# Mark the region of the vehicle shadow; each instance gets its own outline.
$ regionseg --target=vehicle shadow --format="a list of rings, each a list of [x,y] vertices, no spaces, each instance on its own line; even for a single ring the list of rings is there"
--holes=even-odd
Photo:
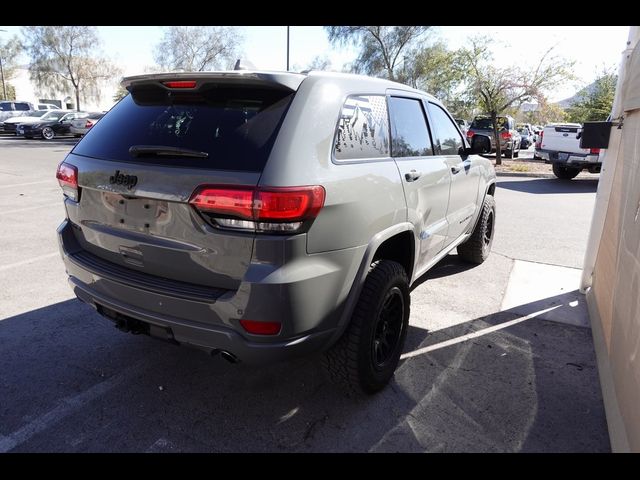
[[[2,361],[0,424],[0,451],[151,451],[255,452],[478,451],[609,451],[609,443],[590,330],[537,319],[526,319],[508,310],[433,332],[411,326],[405,355],[390,386],[375,396],[347,396],[320,374],[318,355],[266,366],[233,365],[191,349],[169,345],[144,336],[124,335],[78,300],[69,300],[0,321],[0,354]],[[559,309],[567,308],[562,295],[555,299]]]
[[[413,291],[428,280],[435,279],[463,272],[476,267],[477,265],[464,261],[457,255],[448,254],[428,271],[417,279],[411,287],[411,291]]]
[[[75,137],[67,136],[61,137],[57,137],[51,140],[46,140],[39,138],[30,139],[16,136],[10,136],[2,135],[0,138],[7,140],[7,145],[14,147],[41,148],[42,147],[50,148],[53,146],[75,146],[80,139]]]
[[[598,183],[598,178],[584,178],[578,177],[572,180],[567,180],[535,178],[528,180],[504,180],[499,178],[497,183],[498,187],[521,192],[537,194],[564,194],[587,193],[593,193],[597,191]]]

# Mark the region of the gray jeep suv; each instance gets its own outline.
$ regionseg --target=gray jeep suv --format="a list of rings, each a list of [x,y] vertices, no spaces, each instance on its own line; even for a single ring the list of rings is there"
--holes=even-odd
[[[488,256],[493,238],[495,174],[489,161],[475,154],[444,107],[433,96],[397,83],[355,75],[313,72],[306,74],[233,71],[227,72],[153,74],[125,78],[122,83],[130,93],[87,133],[58,167],[57,176],[65,197],[66,218],[58,229],[61,252],[75,294],[125,331],[143,333],[179,344],[190,344],[229,360],[258,364],[322,350],[330,376],[352,389],[372,393],[385,387],[397,366],[407,332],[411,284],[457,246],[461,258],[479,264]]]

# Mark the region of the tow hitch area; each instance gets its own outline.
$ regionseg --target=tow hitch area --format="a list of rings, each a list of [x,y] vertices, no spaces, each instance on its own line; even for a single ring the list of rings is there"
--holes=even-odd
[[[116,327],[120,330],[125,332],[129,332],[133,334],[150,334],[149,324],[122,314],[104,306],[96,304],[97,311],[103,316],[114,322]]]
[[[96,308],[99,313],[106,318],[114,322],[115,326],[121,331],[136,334],[143,334],[165,341],[175,344],[180,344],[174,338],[171,329],[150,324],[120,313],[102,305],[96,304]]]

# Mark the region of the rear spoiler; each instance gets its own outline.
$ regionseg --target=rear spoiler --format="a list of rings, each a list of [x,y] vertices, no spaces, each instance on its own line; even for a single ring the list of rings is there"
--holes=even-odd
[[[148,74],[125,77],[121,80],[121,85],[129,91],[136,86],[154,84],[167,88],[163,82],[176,81],[195,81],[194,91],[206,83],[229,84],[236,84],[251,85],[296,91],[306,76],[302,74],[281,72],[264,72],[241,70],[235,70],[233,71],[203,72],[180,72],[153,74]]]

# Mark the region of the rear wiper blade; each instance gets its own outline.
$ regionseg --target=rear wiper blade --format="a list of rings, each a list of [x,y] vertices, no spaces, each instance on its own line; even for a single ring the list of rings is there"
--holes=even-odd
[[[177,147],[157,145],[134,145],[129,148],[129,153],[133,156],[151,155],[156,156],[180,156],[202,158],[208,158],[209,154],[206,152],[188,149]]]

